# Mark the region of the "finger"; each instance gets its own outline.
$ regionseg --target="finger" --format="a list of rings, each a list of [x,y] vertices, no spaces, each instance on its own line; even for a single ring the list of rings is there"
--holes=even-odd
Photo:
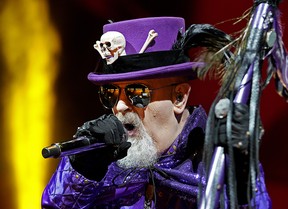
[[[118,159],[121,159],[127,156],[127,152],[130,147],[131,147],[131,143],[129,142],[125,142],[121,143],[115,153],[114,157]]]
[[[120,141],[122,141],[124,136],[126,133],[126,132],[122,123],[115,115],[112,115],[111,118],[114,122],[115,126],[118,131],[119,137],[120,137]]]

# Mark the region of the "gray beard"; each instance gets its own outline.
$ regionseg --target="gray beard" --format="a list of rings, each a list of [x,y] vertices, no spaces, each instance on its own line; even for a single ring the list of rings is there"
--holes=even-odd
[[[151,166],[157,162],[158,156],[157,149],[152,139],[148,134],[141,120],[137,114],[132,112],[130,113],[126,113],[124,116],[121,112],[116,115],[119,120],[124,124],[133,124],[138,133],[135,137],[128,137],[128,142],[131,142],[131,146],[128,150],[127,152],[127,156],[117,161],[117,164],[121,167],[126,169],[128,168],[147,167]]]

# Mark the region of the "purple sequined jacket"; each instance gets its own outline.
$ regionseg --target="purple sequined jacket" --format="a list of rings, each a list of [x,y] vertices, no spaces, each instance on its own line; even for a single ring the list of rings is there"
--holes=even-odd
[[[195,166],[195,163],[191,157],[186,154],[191,149],[187,143],[189,136],[193,130],[205,130],[206,118],[206,113],[202,107],[198,107],[193,112],[189,118],[182,132],[167,151],[154,166],[148,169],[144,168],[125,170],[118,167],[116,163],[111,163],[105,176],[100,182],[89,180],[72,168],[68,157],[63,157],[57,169],[44,191],[42,197],[42,209],[52,209],[101,208],[113,208],[130,209],[153,208],[162,209],[173,208],[182,209],[193,208],[197,208],[196,203],[199,183],[205,185],[205,181],[200,177],[199,173],[204,174],[203,167],[201,162]],[[263,209],[270,208],[270,199],[266,191],[262,168],[259,178],[256,198],[256,204],[255,208],[259,208]],[[155,195],[152,199],[148,197]]]

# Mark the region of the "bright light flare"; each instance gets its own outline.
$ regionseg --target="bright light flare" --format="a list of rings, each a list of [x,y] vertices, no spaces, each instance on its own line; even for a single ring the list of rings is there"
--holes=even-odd
[[[42,148],[48,144],[51,139],[52,121],[54,102],[53,86],[57,73],[57,56],[60,50],[60,46],[58,37],[49,19],[48,5],[46,0],[2,0],[0,18],[0,49],[4,59],[5,69],[2,75],[4,82],[4,92],[0,97],[4,107],[4,114],[5,146],[13,167],[13,173],[10,177],[14,179],[15,185],[16,204],[18,209],[39,209],[41,197],[45,184],[47,167],[43,160],[41,153]]]

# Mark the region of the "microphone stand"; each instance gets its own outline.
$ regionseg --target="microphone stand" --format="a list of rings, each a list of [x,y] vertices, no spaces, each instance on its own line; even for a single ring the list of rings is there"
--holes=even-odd
[[[276,4],[268,0],[265,2],[260,3],[255,0],[255,8],[252,16],[251,16],[247,42],[245,48],[246,50],[242,56],[250,59],[251,63],[240,65],[240,67],[247,67],[244,72],[246,72],[239,86],[233,102],[236,103],[248,104],[250,106],[249,131],[252,136],[249,140],[253,139],[255,131],[255,121],[259,104],[260,92],[260,86],[261,68],[263,64],[264,56],[260,54],[260,60],[258,55],[263,52],[266,37],[266,42],[272,41],[267,35],[268,30],[275,32],[271,25],[277,23],[277,19],[275,19],[275,13],[277,9]],[[215,209],[219,204],[220,193],[223,191],[226,167],[226,162],[229,157],[224,152],[224,148],[218,145],[214,150],[211,162],[206,186],[203,195],[200,199],[199,209]],[[252,179],[252,187],[255,188],[255,180]],[[255,103],[251,105],[251,99],[253,99]],[[230,200],[232,207],[233,208],[233,200]],[[250,177],[256,177],[255,174]],[[276,57],[279,58],[283,59],[283,57]],[[252,50],[255,54],[251,53]],[[267,44],[271,46],[271,43]],[[277,62],[282,64],[283,62]],[[286,72],[288,69],[285,69]]]

